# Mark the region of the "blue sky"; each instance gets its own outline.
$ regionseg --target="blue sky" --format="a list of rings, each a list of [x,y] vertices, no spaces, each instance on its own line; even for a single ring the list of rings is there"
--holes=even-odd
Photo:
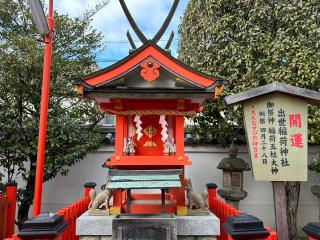
[[[130,47],[126,37],[126,31],[129,30],[138,47],[140,42],[132,30],[122,10],[118,0],[110,0],[109,4],[95,15],[93,21],[93,26],[104,34],[104,42],[105,48],[103,52],[98,55],[97,62],[100,67],[105,67],[114,63],[127,55]],[[138,25],[143,32],[148,38],[152,38],[159,29],[168,13],[174,0],[126,0],[126,3],[130,11]],[[92,7],[100,1],[98,0],[62,0],[54,2],[54,8],[59,12],[71,15],[72,16],[80,16],[84,9]],[[175,37],[171,47],[172,55],[176,57],[176,50],[178,42],[178,35],[177,30],[182,16],[188,2],[188,0],[180,0],[177,10],[166,32],[158,44],[164,46],[172,29],[175,33]]]

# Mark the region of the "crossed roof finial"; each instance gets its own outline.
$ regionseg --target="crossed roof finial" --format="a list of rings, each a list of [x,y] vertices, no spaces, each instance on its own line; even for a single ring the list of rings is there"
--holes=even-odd
[[[136,23],[131,14],[125,2],[125,0],[119,0],[119,1],[124,12],[133,30],[143,44],[147,42],[148,40],[144,34],[142,32]],[[160,40],[163,35],[168,27],[169,23],[170,23],[179,3],[180,0],[174,0],[173,4],[166,18],[161,27],[151,40],[155,43],[156,43]],[[174,35],[172,31],[171,34],[165,48],[167,49],[169,48],[172,41]],[[136,48],[135,44],[134,44],[130,35],[129,31],[128,30],[127,35],[127,36],[132,47],[134,49]]]

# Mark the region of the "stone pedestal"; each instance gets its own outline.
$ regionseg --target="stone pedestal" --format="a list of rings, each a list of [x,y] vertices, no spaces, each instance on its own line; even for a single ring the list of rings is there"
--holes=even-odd
[[[61,215],[56,214],[52,213],[41,213],[39,215],[28,220],[23,223],[19,233],[17,234],[19,238],[20,239],[25,240],[29,240],[33,239],[37,240],[42,239],[46,240],[53,239],[57,240],[58,239],[62,239],[62,234],[66,227],[67,227],[67,223],[64,221],[64,217]]]
[[[215,237],[198,236],[178,236],[178,240],[214,240],[217,238]],[[80,236],[80,240],[112,240],[112,236]]]
[[[263,222],[259,219],[254,216],[243,213],[242,214],[226,217],[226,221],[223,225],[224,230],[228,233],[228,235],[232,237],[232,239],[237,240],[242,240],[246,239],[247,240],[266,239],[270,234],[264,227]]]
[[[210,215],[206,216],[174,216],[173,218],[176,223],[177,229],[177,240],[213,240],[220,235],[220,220],[216,216],[211,213]],[[89,216],[87,211],[81,216],[77,219],[76,228],[76,234],[79,235],[81,240],[112,240],[112,223],[114,216]]]
[[[313,239],[320,239],[320,222],[309,222],[311,223],[308,223],[303,227],[303,231],[308,235],[310,240]]]

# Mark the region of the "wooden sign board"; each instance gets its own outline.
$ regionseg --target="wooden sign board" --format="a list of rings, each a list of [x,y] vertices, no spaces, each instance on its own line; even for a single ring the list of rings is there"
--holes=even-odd
[[[243,103],[243,108],[248,142],[254,178],[257,181],[307,181],[307,161],[308,145],[307,122],[307,102],[300,98],[294,97],[281,93],[273,93],[252,99]]]

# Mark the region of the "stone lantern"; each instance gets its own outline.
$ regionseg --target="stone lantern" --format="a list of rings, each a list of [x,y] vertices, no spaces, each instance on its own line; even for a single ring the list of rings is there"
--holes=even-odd
[[[226,203],[232,206],[237,209],[239,208],[239,201],[243,199],[247,196],[247,192],[243,190],[243,171],[247,171],[252,170],[250,166],[246,161],[242,159],[237,157],[238,149],[233,142],[228,150],[229,157],[224,159],[218,164],[217,168],[223,170],[223,188],[218,190],[218,194],[225,199]]]

